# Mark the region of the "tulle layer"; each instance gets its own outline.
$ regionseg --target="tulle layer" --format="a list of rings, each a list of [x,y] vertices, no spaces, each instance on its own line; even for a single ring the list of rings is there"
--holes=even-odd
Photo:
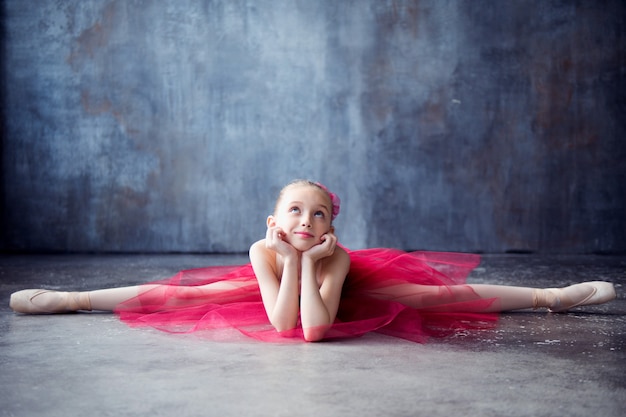
[[[480,299],[465,282],[468,275],[480,262],[479,255],[433,252],[406,252],[390,249],[350,250],[351,267],[343,289],[341,301],[335,324],[326,332],[325,339],[356,337],[369,332],[376,332],[417,342],[424,342],[429,336],[444,336],[461,330],[491,328],[497,319],[497,314],[487,312],[497,299]],[[214,340],[236,340],[244,336],[267,342],[298,343],[304,341],[303,332],[300,326],[288,332],[278,333],[270,324],[264,309],[258,285],[251,265],[231,267],[209,267],[182,271],[169,279],[144,285],[139,296],[120,304],[116,309],[122,321],[134,327],[148,326],[171,333],[196,333]]]

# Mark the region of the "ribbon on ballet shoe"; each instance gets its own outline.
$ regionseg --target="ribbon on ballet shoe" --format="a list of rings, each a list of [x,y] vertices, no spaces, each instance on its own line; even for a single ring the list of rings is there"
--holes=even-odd
[[[551,292],[551,289],[533,289],[532,296],[532,306],[533,310],[545,307],[551,309],[556,304],[560,304],[560,300],[555,294]]]
[[[91,305],[90,297],[88,292],[70,292],[68,294],[67,307],[67,311],[76,311],[81,310],[90,311],[92,310]]]

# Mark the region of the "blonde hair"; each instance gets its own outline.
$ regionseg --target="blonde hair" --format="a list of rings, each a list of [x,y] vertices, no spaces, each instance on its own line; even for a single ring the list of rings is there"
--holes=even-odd
[[[285,191],[292,187],[299,186],[307,186],[312,187],[324,193],[328,200],[331,211],[332,213],[333,205],[333,200],[328,190],[323,186],[319,183],[310,180],[304,179],[295,179],[290,182],[283,187],[280,191],[277,197],[274,209],[274,214],[276,214],[279,205],[284,195]]]

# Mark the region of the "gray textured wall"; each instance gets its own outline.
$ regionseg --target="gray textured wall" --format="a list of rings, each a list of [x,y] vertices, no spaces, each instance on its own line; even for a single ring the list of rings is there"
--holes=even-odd
[[[319,179],[339,193],[345,204],[336,225],[341,239],[348,247],[389,246],[411,249],[474,251],[604,252],[626,250],[626,143],[626,52],[625,5],[620,1],[381,1],[240,0],[192,1],[5,0],[2,4],[2,243],[3,250],[114,251],[243,251],[264,233],[266,219],[280,185],[297,176]]]

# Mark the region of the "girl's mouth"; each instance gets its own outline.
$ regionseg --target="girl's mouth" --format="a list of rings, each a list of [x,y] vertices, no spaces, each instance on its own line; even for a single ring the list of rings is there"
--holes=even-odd
[[[303,238],[312,238],[315,236],[310,233],[306,232],[295,232],[295,234]]]

